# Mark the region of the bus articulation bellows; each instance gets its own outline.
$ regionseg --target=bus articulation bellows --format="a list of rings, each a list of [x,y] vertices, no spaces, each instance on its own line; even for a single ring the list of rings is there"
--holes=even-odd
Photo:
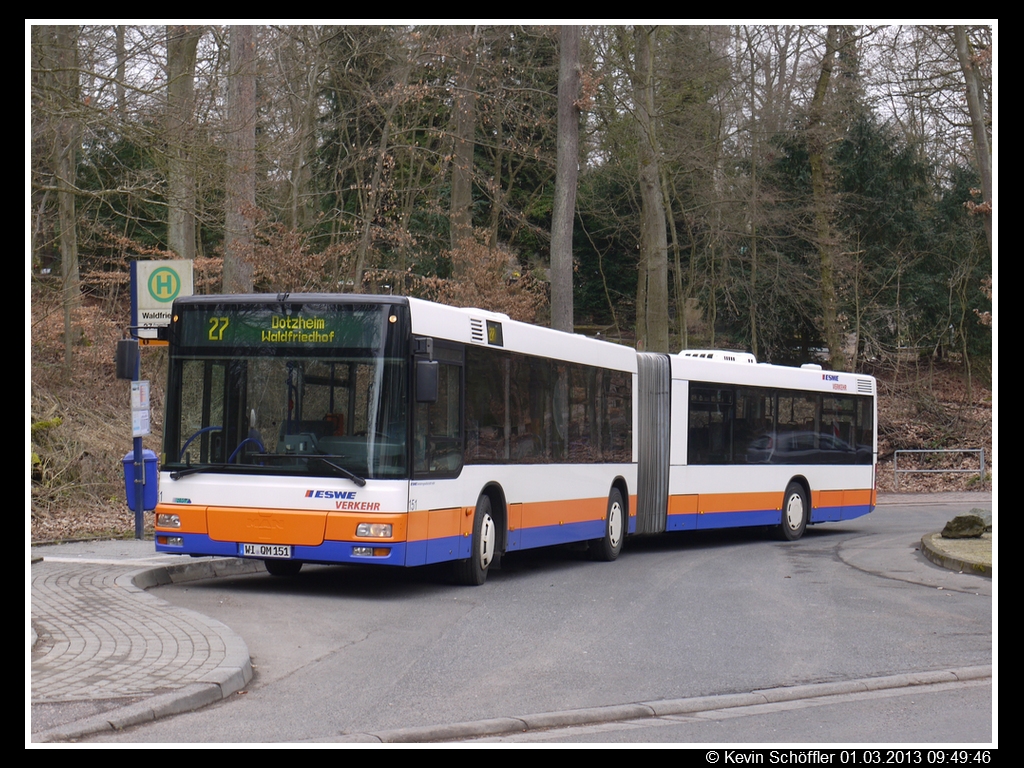
[[[870,376],[756,364],[750,355],[729,352],[639,353],[627,347],[513,321],[504,315],[392,295],[202,295],[175,301],[168,330],[169,358],[165,429],[156,520],[156,548],[165,553],[261,558],[272,575],[296,574],[305,562],[412,566],[451,561],[460,583],[482,584],[492,564],[506,552],[584,541],[595,560],[615,560],[628,534],[745,526],[772,526],[782,539],[797,540],[809,524],[854,518],[874,507],[876,387]]]

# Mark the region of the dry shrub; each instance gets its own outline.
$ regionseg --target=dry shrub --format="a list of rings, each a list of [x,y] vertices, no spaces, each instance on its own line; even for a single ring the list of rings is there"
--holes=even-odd
[[[547,307],[547,286],[531,274],[522,272],[518,259],[513,252],[503,245],[491,247],[484,243],[485,234],[478,232],[476,238],[464,241],[461,246],[448,254],[454,267],[452,279],[424,278],[419,281],[417,293],[423,298],[452,306],[473,307],[506,314],[512,319],[528,322],[538,322],[542,313]]]
[[[125,535],[133,530],[133,516],[126,507],[121,459],[132,447],[129,382],[116,380],[114,369],[114,348],[128,322],[126,311],[108,311],[96,301],[86,299],[72,314],[72,363],[70,369],[65,365],[63,323],[59,292],[45,283],[37,283],[32,290],[32,321],[30,414],[31,464],[31,536],[34,541],[94,535]],[[144,440],[146,447],[158,451],[165,369],[161,352],[147,349],[143,355],[143,376],[151,380],[154,435]]]
[[[343,241],[320,251],[313,251],[308,235],[272,221],[263,210],[253,209],[252,214],[256,222],[252,244],[244,258],[254,269],[253,279],[255,292],[281,293],[333,292],[337,290],[338,276],[347,272],[353,260],[356,247],[355,242]]]
[[[878,381],[878,439],[879,461],[876,471],[877,487],[880,492],[892,492],[895,486],[893,463],[895,450],[934,450],[985,449],[986,479],[980,483],[976,472],[907,474],[899,477],[899,491],[904,492],[961,491],[989,487],[994,461],[992,426],[992,399],[990,391],[976,384],[968,390],[962,372],[953,366],[934,365],[921,376],[911,379],[904,375],[897,380],[892,371],[875,371]],[[979,464],[978,454],[950,453],[900,454],[899,465],[901,469],[960,469],[977,471]]]

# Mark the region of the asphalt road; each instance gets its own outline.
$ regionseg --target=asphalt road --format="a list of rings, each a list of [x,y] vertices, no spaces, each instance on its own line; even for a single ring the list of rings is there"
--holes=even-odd
[[[205,709],[88,741],[197,742],[289,742],[341,740],[359,730],[415,727],[631,702],[733,693],[773,687],[858,679],[992,663],[992,580],[940,569],[919,555],[920,538],[968,505],[882,506],[865,519],[811,528],[799,543],[776,542],[756,530],[679,535],[632,540],[616,563],[590,563],[581,552],[555,548],[509,556],[482,588],[452,586],[443,568],[391,571],[312,566],[292,580],[256,575],[159,588],[161,598],[224,622],[246,640],[256,673],[244,694]],[[932,740],[935,732],[917,727],[918,718],[864,717],[861,710],[878,713],[877,705],[858,700],[829,702],[828,728],[794,727],[810,715],[794,707],[779,712],[778,740],[830,743],[850,741],[849,723],[857,722],[856,739],[882,744]],[[630,728],[564,736],[565,741],[769,741],[759,716],[728,718],[730,728],[702,737],[693,723],[673,724],[683,730],[640,731]],[[963,741],[991,741],[994,718],[990,708],[975,706],[972,719],[956,718],[959,697],[931,690],[928,721],[950,719],[963,725]],[[962,695],[989,702],[990,690],[972,684]]]

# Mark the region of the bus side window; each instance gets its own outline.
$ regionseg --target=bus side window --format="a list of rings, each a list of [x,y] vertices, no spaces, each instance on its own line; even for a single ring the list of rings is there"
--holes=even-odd
[[[438,397],[435,403],[419,403],[415,404],[414,447],[414,472],[419,475],[432,474],[447,476],[456,475],[461,471],[463,460],[461,413],[461,366],[440,363],[438,367]]]

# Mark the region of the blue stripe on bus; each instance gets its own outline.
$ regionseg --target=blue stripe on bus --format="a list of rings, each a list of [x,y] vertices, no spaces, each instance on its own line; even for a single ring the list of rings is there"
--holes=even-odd
[[[775,508],[765,510],[753,510],[733,512],[722,512],[708,513],[697,516],[697,529],[706,530],[737,527],[771,525],[778,525],[781,520],[781,512]]]
[[[313,562],[394,565],[405,566],[407,543],[403,542],[372,542],[368,541],[352,542],[326,541],[318,546],[291,545],[292,559]],[[157,543],[156,548],[159,552],[206,556],[241,557],[241,543],[216,541],[205,534],[193,534],[183,533],[174,535],[183,539],[183,547],[176,547]],[[386,556],[357,556],[352,554],[352,549],[357,546],[378,548],[386,546],[391,552]],[[440,559],[456,559],[450,557]]]
[[[430,539],[420,542],[426,545],[425,558],[425,563],[435,563],[468,558],[471,550],[471,539],[467,536],[452,536]]]
[[[176,533],[172,534],[158,531],[157,536],[156,551],[165,553],[233,557],[237,556],[238,548],[236,543],[215,541],[204,534]],[[160,544],[158,539],[163,537],[170,538],[174,537],[183,539],[183,546],[179,547]]]
[[[696,530],[697,526],[697,519],[698,515],[694,513],[688,514],[672,514],[668,515],[666,525],[666,531],[681,531]]]
[[[415,566],[469,558],[471,548],[471,537],[457,535],[435,539],[396,543],[364,541],[356,542],[326,541],[318,546],[292,545],[292,559],[314,562]],[[510,533],[508,552],[601,538],[604,534],[604,521],[597,520],[520,529]],[[780,524],[779,510],[752,510],[750,511],[668,515],[666,531],[703,530],[723,528]],[[185,533],[160,535],[174,535],[183,539],[183,547],[155,543],[157,552],[206,556],[240,557],[240,543],[217,541],[204,534]],[[871,513],[872,505],[848,505],[839,507],[820,507],[813,510],[811,522],[849,520]],[[353,546],[390,547],[389,555],[381,557],[354,556],[352,552]],[[630,527],[635,530],[635,518],[629,518]]]
[[[848,505],[843,507],[841,518],[843,520],[849,520],[866,515],[872,512],[873,506],[869,504],[863,505]]]
[[[829,507],[817,507],[812,510],[809,522],[814,523],[840,521],[843,510],[843,506],[831,506]]]
[[[780,525],[781,517],[779,510],[750,510],[746,511],[707,513],[702,516],[694,513],[667,515],[666,531],[710,530],[722,528],[768,525]],[[823,507],[814,508],[809,522],[816,523],[849,520],[869,514],[874,508],[870,505],[847,505],[845,506]]]
[[[520,529],[520,549],[527,549],[603,538],[605,523],[602,519],[557,525],[532,527]]]
[[[871,505],[864,505],[849,505],[814,508],[810,519],[810,523],[831,522],[854,519],[869,514],[873,508]]]

